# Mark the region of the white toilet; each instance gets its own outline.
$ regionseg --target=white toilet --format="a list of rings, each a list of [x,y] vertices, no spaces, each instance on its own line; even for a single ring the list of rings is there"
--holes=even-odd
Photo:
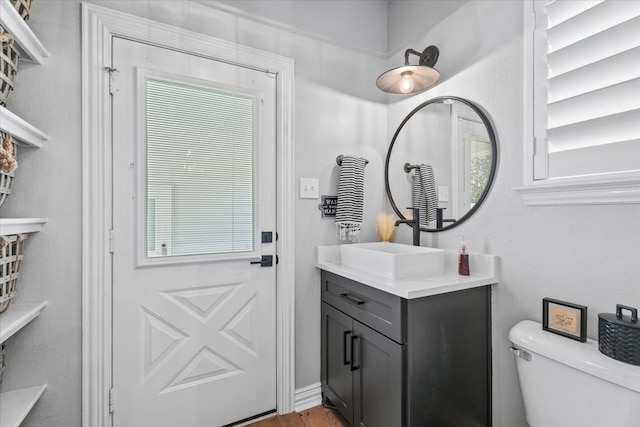
[[[525,320],[518,323],[510,330],[509,338],[513,345],[510,349],[516,356],[516,364],[524,402],[527,422],[532,427],[564,427],[568,426],[597,427],[613,426],[640,427],[640,367],[614,360],[600,353],[597,342],[592,340],[582,343],[543,330],[540,323]]]

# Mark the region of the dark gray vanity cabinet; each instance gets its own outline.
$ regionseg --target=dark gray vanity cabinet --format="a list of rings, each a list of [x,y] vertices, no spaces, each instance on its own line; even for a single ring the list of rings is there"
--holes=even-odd
[[[403,346],[396,343],[379,333],[346,315],[328,304],[323,303],[322,310],[323,324],[326,328],[326,395],[340,410],[345,417],[352,425],[381,426],[402,426],[401,409],[401,400],[395,397],[402,394]]]
[[[491,347],[490,324],[490,286],[485,286],[408,300],[326,271],[322,271],[321,378],[323,396],[330,400],[352,425],[366,427],[491,426]]]

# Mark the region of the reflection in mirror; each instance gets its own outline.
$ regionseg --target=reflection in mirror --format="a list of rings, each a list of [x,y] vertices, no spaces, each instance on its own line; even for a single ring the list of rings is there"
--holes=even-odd
[[[420,224],[423,231],[436,231],[449,229],[464,221],[476,211],[488,193],[494,176],[497,162],[497,145],[493,129],[486,115],[478,106],[467,100],[455,97],[440,97],[428,101],[415,108],[402,122],[395,133],[388,150],[385,168],[385,182],[388,198],[394,210],[402,219],[406,219],[405,207],[421,206]]]

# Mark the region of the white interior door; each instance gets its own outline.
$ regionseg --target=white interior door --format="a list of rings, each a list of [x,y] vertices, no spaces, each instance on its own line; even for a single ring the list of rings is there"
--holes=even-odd
[[[276,344],[275,187],[276,115],[275,78],[267,73],[118,38],[113,41],[113,188],[113,424],[119,426],[221,426],[276,409]],[[273,255],[272,268],[250,263],[261,259],[262,255]],[[272,231],[272,242],[263,243],[262,232]]]

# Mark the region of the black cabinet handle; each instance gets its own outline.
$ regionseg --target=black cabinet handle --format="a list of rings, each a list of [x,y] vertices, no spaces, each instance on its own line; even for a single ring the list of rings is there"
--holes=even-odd
[[[360,305],[365,304],[365,301],[359,299],[347,293],[340,294],[340,296],[345,299],[349,302],[356,305]]]
[[[355,355],[355,343],[360,337],[356,335],[352,335],[350,344],[351,354],[350,369],[351,371],[355,371],[359,369],[360,367],[360,363],[356,366],[354,362],[356,358]],[[360,357],[360,349],[358,352],[358,360]]]
[[[353,332],[348,330],[343,332],[343,361],[344,365],[350,365],[351,363],[351,358],[352,352],[348,352],[350,353],[349,358],[347,353],[348,353],[347,349],[350,347],[347,344],[347,337]]]

